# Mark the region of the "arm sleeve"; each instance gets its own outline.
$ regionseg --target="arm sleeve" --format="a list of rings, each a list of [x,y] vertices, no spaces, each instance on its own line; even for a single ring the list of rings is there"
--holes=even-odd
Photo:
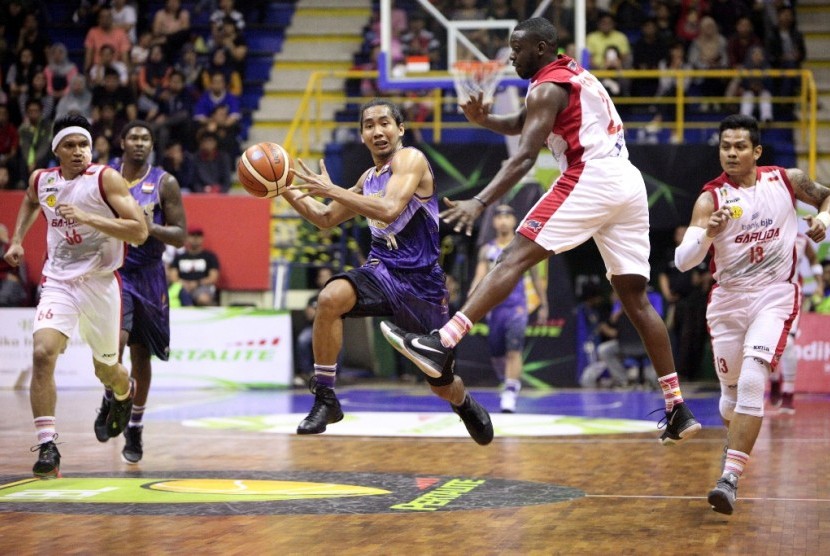
[[[694,267],[702,262],[714,239],[708,237],[704,228],[694,226],[690,226],[687,230],[681,243],[676,249],[675,254],[675,265],[678,270],[684,272]]]

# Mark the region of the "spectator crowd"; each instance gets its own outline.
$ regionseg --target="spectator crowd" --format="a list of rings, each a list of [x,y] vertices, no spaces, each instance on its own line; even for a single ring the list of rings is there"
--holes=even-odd
[[[235,157],[240,153],[242,125],[241,93],[245,76],[247,48],[245,33],[247,20],[262,13],[264,2],[246,2],[241,8],[252,12],[242,14],[231,0],[203,0],[183,6],[181,0],[158,2],[115,0],[82,0],[65,20],[56,20],[48,2],[33,0],[3,0],[0,4],[0,189],[24,188],[31,169],[53,165],[50,147],[52,121],[70,112],[79,112],[91,122],[95,139],[93,159],[99,163],[109,163],[121,155],[120,130],[125,123],[137,117],[152,124],[156,137],[155,162],[177,177],[184,190],[194,192],[226,192],[230,186]],[[83,36],[82,48],[71,52],[65,43],[70,36]]]

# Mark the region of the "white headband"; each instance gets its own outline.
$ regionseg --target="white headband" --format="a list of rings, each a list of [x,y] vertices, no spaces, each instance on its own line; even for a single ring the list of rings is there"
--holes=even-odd
[[[67,136],[73,134],[81,134],[88,140],[91,147],[92,139],[90,133],[82,127],[78,126],[70,126],[59,131],[54,137],[51,145],[53,153],[55,153],[61,141]]]

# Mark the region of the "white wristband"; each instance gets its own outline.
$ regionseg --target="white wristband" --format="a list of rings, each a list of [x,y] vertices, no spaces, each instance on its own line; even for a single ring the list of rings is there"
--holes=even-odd
[[[811,266],[811,271],[813,276],[816,277],[821,276],[823,273],[823,267],[822,265],[817,263]]]
[[[824,225],[825,229],[830,229],[830,213],[823,211],[816,214],[814,218],[819,221]]]

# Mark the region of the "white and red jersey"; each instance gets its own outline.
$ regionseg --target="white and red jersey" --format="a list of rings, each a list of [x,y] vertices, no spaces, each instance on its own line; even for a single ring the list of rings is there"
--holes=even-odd
[[[84,172],[71,180],[64,179],[59,167],[42,171],[35,176],[34,187],[45,217],[47,228],[47,258],[42,272],[45,277],[60,280],[71,280],[87,274],[95,274],[115,270],[122,266],[125,255],[125,243],[88,225],[65,219],[56,213],[56,207],[61,204],[71,204],[85,212],[110,218],[118,215],[108,203],[103,188],[103,171],[108,167],[100,165],[90,165]]]
[[[569,98],[567,106],[558,114],[552,130],[546,141],[547,145],[559,163],[560,169],[563,175],[567,168],[581,164],[589,160],[611,157],[628,158],[622,121],[609,95],[603,85],[591,74],[570,57],[560,55],[558,59],[542,68],[530,81],[528,94],[540,83],[551,82],[563,85],[569,90]]]
[[[714,238],[711,265],[713,277],[720,286],[730,289],[755,289],[769,284],[791,282],[795,281],[797,264],[796,247],[796,238],[798,231],[794,191],[784,168],[772,166],[757,167],[755,186],[741,187],[732,184],[725,173],[705,185],[703,191],[711,192],[716,210],[726,207],[730,210],[731,216],[724,230]]]

